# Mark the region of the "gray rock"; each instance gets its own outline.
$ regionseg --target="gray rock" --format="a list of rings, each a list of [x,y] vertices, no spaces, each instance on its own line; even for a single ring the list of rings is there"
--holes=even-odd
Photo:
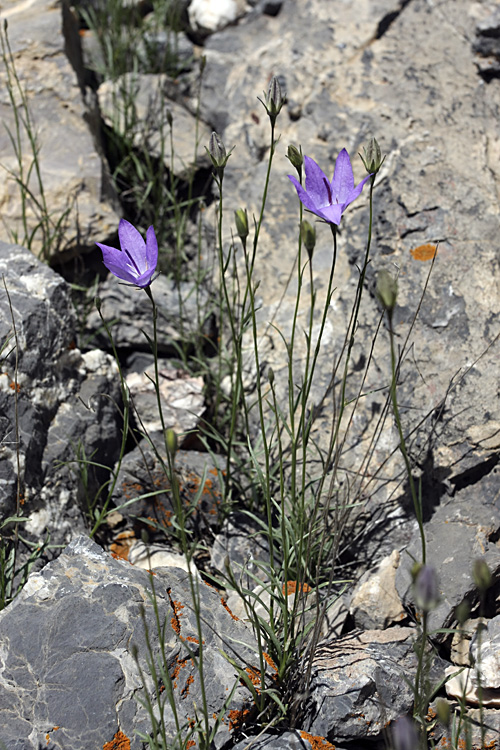
[[[52,223],[51,233],[59,220],[63,219],[58,237],[50,252],[53,257],[60,252],[74,255],[93,248],[96,236],[108,236],[118,220],[114,205],[116,198],[110,188],[105,169],[86,121],[87,116],[78,79],[66,55],[66,43],[63,34],[61,8],[48,0],[35,0],[27,5],[11,2],[4,4],[2,18],[8,20],[8,32],[18,75],[27,98],[34,130],[37,135],[39,147],[39,160],[47,209]],[[1,180],[0,201],[4,217],[8,217],[8,232],[15,233],[23,244],[22,212],[19,189],[13,177]],[[14,116],[7,91],[6,73],[3,65],[1,75],[0,118],[11,131],[15,132]],[[17,164],[6,128],[0,130],[0,163],[17,175]],[[32,200],[28,199],[28,234],[34,230],[40,218]],[[24,168],[32,163],[32,155],[26,134],[21,127]],[[37,253],[42,252],[43,238],[41,229],[34,233],[31,249]],[[33,171],[30,182],[30,189],[39,201],[40,191]]]
[[[152,285],[152,290],[158,310],[158,351],[161,356],[178,356],[176,345],[190,346],[195,342],[200,346],[214,337],[214,309],[207,291],[190,282],[183,282],[177,287],[174,281],[160,275]],[[145,333],[152,339],[153,333],[153,324],[151,303],[141,291],[119,283],[115,276],[110,275],[99,287],[102,314],[111,329],[115,346],[119,349],[127,349],[151,352]],[[102,322],[97,310],[92,310],[87,319],[84,334],[91,344],[109,350],[110,346],[108,335],[102,330]]]
[[[383,629],[404,619],[406,615],[396,589],[395,584],[396,573],[400,560],[400,553],[396,550],[388,557],[383,559],[375,569],[368,571],[363,575],[353,591],[350,606],[350,613],[353,617],[356,627],[362,629]]]
[[[65,281],[23,248],[0,243],[0,269],[10,296],[17,333],[18,394],[14,392],[16,353],[15,338],[11,338],[3,354],[0,396],[0,411],[3,429],[0,468],[2,479],[0,490],[0,508],[3,517],[15,513],[18,469],[22,496],[22,510],[27,519],[26,529],[39,543],[49,530],[54,544],[66,544],[74,534],[86,529],[85,515],[98,489],[108,476],[106,471],[89,467],[86,486],[82,484],[76,459],[99,454],[100,462],[113,466],[116,460],[119,443],[118,413],[113,403],[119,400],[119,386],[116,366],[107,353],[92,351],[82,355],[75,346],[76,322],[69,287]],[[6,293],[0,298],[0,341],[5,342],[12,333],[12,319]],[[16,395],[19,430],[19,467],[16,446]]]
[[[476,28],[476,38],[473,44],[473,49],[477,56],[477,61],[479,72],[488,83],[492,78],[500,76],[500,13],[497,7],[491,4],[492,13],[488,16],[477,23]],[[485,5],[485,9],[489,6]]]
[[[487,689],[500,690],[500,614],[488,622],[485,629],[477,632],[471,644],[471,653],[476,672],[479,673],[482,686]]]
[[[151,155],[163,159],[166,167],[171,170],[176,177],[187,179],[193,169],[209,169],[210,161],[204,147],[209,141],[210,131],[206,124],[199,120],[180,104],[168,98],[169,79],[166,75],[129,73],[114,81],[106,81],[98,88],[98,100],[104,122],[117,133],[128,138],[136,146],[145,147]],[[167,123],[167,113],[172,117],[172,132],[175,146],[174,155],[168,146],[170,142],[170,127]],[[163,122],[163,130],[159,126]]]
[[[149,732],[148,717],[136,698],[147,693],[158,708],[157,686],[153,682],[148,662],[152,654],[157,661],[162,657],[151,594],[151,575],[112,558],[90,540],[80,536],[72,542],[58,559],[33,576],[15,602],[0,614],[0,707],[0,739],[8,750],[38,750],[39,746],[69,750],[101,750],[120,730],[130,741],[132,750],[143,747],[133,731]],[[198,712],[202,703],[198,673],[192,662],[199,655],[196,620],[190,605],[191,597],[187,573],[174,569],[156,571],[154,582],[159,619],[163,632],[164,667],[172,676],[181,724]],[[241,663],[255,663],[255,646],[250,632],[240,623],[234,621],[220,603],[218,595],[206,586],[199,585],[200,614],[203,624],[204,676],[209,716],[226,705],[228,717],[231,710],[240,710],[249,693],[239,686],[232,697],[227,697],[239,677],[220,652],[219,648],[236,657],[234,642]],[[229,722],[228,718],[219,731],[216,747],[228,739]],[[171,739],[173,731],[172,711],[167,707],[165,711],[167,728]],[[132,658],[131,647],[134,643],[138,650],[138,663]],[[152,651],[148,654],[147,637]]]
[[[383,631],[356,631],[318,648],[313,660],[313,677],[310,696],[311,721],[307,728],[311,734],[325,737],[333,743],[368,738],[380,738],[387,723],[410,712],[413,704],[413,691],[411,685],[418,665],[413,647],[416,632],[412,629],[396,626]],[[435,669],[444,671],[443,664],[436,664]]]
[[[191,433],[198,428],[201,417],[205,411],[204,382],[202,377],[192,377],[185,371],[171,368],[171,363],[165,360],[158,360],[159,376],[159,387],[163,418],[163,423],[166,429],[172,428],[176,433],[181,446],[185,440],[189,442],[192,437]],[[152,437],[156,433],[162,433],[162,423],[159,413],[157,397],[154,383],[155,373],[154,363],[139,372],[130,372],[125,379],[133,400],[134,414],[140,421],[141,428]]]
[[[331,750],[332,745],[321,738],[314,738],[308,733],[304,731],[295,730],[286,732],[280,735],[274,735],[267,733],[255,737],[250,736],[240,741],[235,744],[233,750],[265,750],[296,750],[311,750],[312,746],[316,750]],[[341,750],[337,744],[335,747]],[[312,743],[316,740],[315,744]]]
[[[116,485],[112,496],[114,504],[123,516],[132,519],[140,529],[143,524],[139,519],[150,519],[157,527],[160,535],[172,533],[175,525],[175,507],[168,476],[164,468],[168,466],[163,440],[154,438],[155,452],[151,447],[148,441],[144,440],[132,451],[125,455],[119,469]],[[175,467],[187,528],[195,530],[199,536],[220,523],[222,507],[222,495],[219,483],[218,468],[210,454],[195,451],[178,450],[175,459]],[[162,457],[161,462],[155,450]]]
[[[429,629],[433,630],[456,626],[455,609],[466,597],[472,605],[479,603],[479,594],[472,578],[473,561],[483,557],[490,569],[495,582],[500,576],[500,551],[496,542],[498,529],[500,525],[500,510],[492,497],[493,502],[486,502],[474,493],[474,499],[471,503],[471,490],[466,488],[438,507],[431,518],[424,526],[427,543],[427,564],[433,566],[438,575],[440,599],[436,608],[429,613]],[[414,540],[402,555],[402,560],[396,575],[396,589],[405,604],[411,604],[413,600],[411,569],[414,559],[421,559],[419,542]],[[443,633],[432,636],[437,640],[444,640],[447,636]],[[497,481],[492,477],[492,496],[496,491]],[[484,490],[488,490],[488,483],[484,481]]]
[[[211,551],[211,562],[215,568],[224,573],[226,565],[226,558],[228,558],[235,577],[243,586],[253,588],[255,581],[252,575],[265,583],[269,580],[266,568],[269,564],[269,545],[266,537],[263,533],[263,526],[245,514],[235,513],[225,519],[220,532],[216,535]]]
[[[352,153],[356,182],[364,175],[355,154],[373,133],[388,156],[375,189],[375,217],[371,257],[346,396],[354,399],[363,380],[366,357],[381,313],[372,293],[376,271],[387,267],[400,272],[396,340],[404,342],[424,287],[429,265],[419,260],[418,248],[443,238],[418,321],[412,330],[401,371],[399,393],[405,432],[411,435],[410,452],[418,471],[423,473],[426,516],[466,475],[477,498],[488,492],[484,479],[499,448],[500,402],[496,397],[498,347],[496,317],[500,312],[497,291],[498,142],[494,112],[500,93],[480,81],[470,43],[476,25],[465,0],[432,5],[417,1],[396,7],[391,1],[365,4],[362,16],[355,4],[332,5],[319,0],[302,4],[284,3],[278,17],[254,16],[207,39],[207,61],[202,115],[219,129],[227,146],[235,147],[224,176],[226,213],[241,206],[257,216],[269,149],[269,123],[257,98],[272,73],[283,73],[293,109],[284,108],[275,127],[280,135],[268,196],[266,219],[261,230],[255,278],[259,296],[262,369],[273,366],[279,399],[285,399],[286,351],[280,336],[269,325],[272,320],[288,337],[296,296],[296,281],[291,283],[277,309],[295,258],[297,198],[286,176],[292,170],[284,155],[289,142],[299,145],[331,174],[335,156],[344,145]],[[356,430],[349,436],[336,484],[340,504],[358,503],[347,530],[364,567],[408,543],[416,530],[392,417],[385,415],[386,393],[378,390],[390,381],[389,337],[382,326],[363,388],[367,395],[357,406]],[[323,448],[331,426],[331,394],[324,400],[331,379],[332,361],[341,349],[363,254],[368,215],[366,191],[342,219],[334,296],[309,406],[321,408],[312,434]],[[313,261],[320,305],[332,256],[330,232],[320,225]],[[371,440],[374,446],[370,465],[359,470]],[[304,340],[297,341],[297,364],[304,359]],[[477,180],[470,184],[470,163],[475,165]],[[299,314],[307,316],[306,299]]]

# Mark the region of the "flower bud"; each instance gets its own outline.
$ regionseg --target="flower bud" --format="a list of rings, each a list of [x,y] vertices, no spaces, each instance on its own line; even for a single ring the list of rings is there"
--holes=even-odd
[[[225,166],[225,161],[227,156],[225,147],[223,142],[219,135],[214,131],[211,134],[209,141],[209,146],[208,150],[213,164],[216,167],[221,167]]]
[[[380,147],[376,139],[372,137],[367,148],[363,148],[364,155],[359,154],[367,172],[371,174],[376,174],[380,169],[385,159],[385,155],[382,159]]]
[[[422,565],[419,570],[414,580],[415,594],[415,598],[417,606],[424,611],[427,612],[435,608],[439,600],[439,593],[437,577],[434,568],[428,565]]]
[[[173,429],[169,428],[166,432],[166,446],[169,453],[171,457],[175,457],[178,448],[177,439],[177,435]]]
[[[416,750],[419,745],[418,734],[414,722],[408,717],[401,717],[396,721],[392,727],[391,736],[392,734],[392,746],[393,750]]]
[[[484,594],[492,584],[492,577],[491,572],[485,560],[483,559],[475,559],[473,565],[473,578],[475,583],[481,594]]]
[[[220,178],[222,176],[224,169],[231,154],[231,150],[228,154],[223,142],[219,135],[213,130],[209,140],[209,146],[206,150],[213,164],[215,175]]]
[[[465,598],[455,609],[455,617],[460,626],[463,626],[469,618],[471,613],[471,609],[469,601]]]
[[[283,106],[285,99],[282,93],[280,84],[277,76],[273,76],[269,83],[267,94],[264,93],[264,101],[260,100],[263,104],[271,121],[272,125],[274,125],[275,121]]]
[[[301,151],[297,147],[290,143],[287,150],[287,157],[291,163],[294,168],[296,169],[300,176],[302,171],[303,161],[303,157]]]
[[[268,372],[268,380],[271,386],[273,386],[275,378],[274,371],[272,367],[269,367]]]
[[[386,311],[391,315],[396,305],[397,295],[398,290],[397,279],[392,276],[387,270],[383,269],[377,274],[376,293],[378,298]]]
[[[239,237],[243,240],[247,238],[249,233],[248,218],[247,210],[241,208],[235,211],[235,218],[236,230]]]
[[[449,726],[450,722],[450,716],[451,712],[450,709],[450,705],[447,700],[440,698],[436,702],[435,707],[439,721],[445,726]]]
[[[100,312],[101,308],[101,298],[97,296],[96,295],[94,302],[95,302],[95,306],[97,311]]]
[[[310,224],[307,220],[303,220],[300,227],[301,237],[309,256],[311,261],[316,241],[316,231],[315,227]]]

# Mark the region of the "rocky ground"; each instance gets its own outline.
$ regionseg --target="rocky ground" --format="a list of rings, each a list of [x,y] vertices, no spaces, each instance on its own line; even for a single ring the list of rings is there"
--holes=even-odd
[[[359,0],[337,3],[320,0],[213,4],[192,0],[180,49],[188,61],[206,55],[200,107],[202,137],[215,128],[233,151],[225,176],[226,213],[242,206],[256,214],[269,150],[269,121],[257,99],[272,75],[279,75],[288,98],[276,126],[280,134],[255,272],[259,278],[261,357],[275,372],[277,393],[285,392],[285,357],[282,341],[268,324],[271,318],[284,332],[290,324],[296,292],[293,283],[281,297],[295,257],[297,210],[285,148],[294,142],[328,171],[343,146],[353,157],[356,183],[364,174],[354,155],[375,134],[387,156],[376,186],[373,246],[353,360],[360,363],[372,340],[380,313],[373,289],[378,270],[399,271],[399,295],[395,323],[397,340],[409,339],[400,375],[400,402],[416,472],[422,476],[428,559],[439,575],[439,604],[428,616],[436,653],[433,680],[465,666],[467,700],[474,726],[473,747],[481,747],[476,664],[481,664],[486,749],[497,747],[500,728],[500,406],[498,373],[500,292],[499,234],[500,186],[498,115],[500,100],[500,17],[495,2],[458,0]],[[24,538],[44,548],[24,589],[0,615],[0,740],[7,750],[137,750],[144,746],[136,732],[149,732],[147,712],[137,699],[148,695],[161,703],[161,686],[151,676],[146,634],[156,657],[161,645],[150,595],[153,580],[182,723],[192,720],[202,701],[197,662],[200,646],[185,560],[160,540],[145,551],[137,516],[151,516],[167,524],[173,512],[169,494],[158,494],[109,516],[95,543],[90,538],[89,504],[119,457],[121,434],[118,371],[96,310],[75,308],[69,283],[101,268],[98,290],[104,319],[118,321],[112,330],[140,416],[155,442],[160,431],[147,372],[152,365],[143,331],[151,335],[152,323],[143,295],[103,276],[95,241],[112,243],[122,209],[110,181],[100,123],[112,127],[113,86],[90,81],[86,66],[94,40],[78,29],[72,7],[34,0],[2,4],[13,52],[40,135],[40,162],[47,203],[63,223],[51,250],[50,267],[26,250],[18,188],[13,179],[2,180],[0,199],[6,242],[1,242],[0,343],[11,338],[0,365],[0,518],[16,513],[20,479]],[[377,388],[389,378],[388,340],[383,329],[375,345],[358,424],[364,441],[378,435],[373,467],[355,490],[364,501],[350,519],[349,542],[342,554],[350,582],[331,612],[321,645],[311,658],[313,678],[300,724],[254,738],[252,696],[221,651],[236,653],[247,673],[272,682],[275,665],[263,661],[241,601],[198,580],[207,704],[220,729],[213,742],[216,748],[259,748],[383,748],[387,742],[387,726],[413,709],[411,684],[417,669],[409,571],[420,544],[391,417],[380,423],[386,398]],[[177,344],[216,340],[217,320],[210,286],[195,292],[191,281],[178,288],[164,274],[153,283],[159,310],[159,346],[162,393],[169,425],[181,433],[195,429],[207,406],[202,381],[172,364]],[[180,445],[177,462],[184,498],[201,497],[191,527],[207,544],[200,568],[223,572],[225,560],[267,559],[268,551],[238,514],[223,520],[218,466],[192,438]],[[348,210],[342,222],[332,315],[325,330],[311,402],[319,408],[315,434],[320,444],[328,429],[332,402],[325,395],[351,307],[368,221],[366,195]],[[207,185],[209,167],[202,144],[195,155],[189,145],[195,130],[194,62],[178,79],[143,73],[137,91],[139,115],[146,118],[155,108],[148,92],[163,89],[179,132],[178,160],[169,166],[181,182],[191,164],[199,184]],[[148,492],[168,489],[153,452],[146,444],[128,446],[111,502],[118,506]],[[319,289],[331,262],[331,234],[320,225],[313,266]],[[487,561],[493,579],[483,604],[471,571],[478,557]],[[457,626],[456,608],[466,599],[473,609],[462,640],[440,630]],[[0,132],[0,163],[9,170],[18,169],[7,130]],[[211,243],[216,202],[209,196],[202,226],[203,243]],[[15,123],[2,69],[1,117],[13,131]],[[428,248],[438,246],[438,253],[416,324],[411,325],[429,272]],[[347,476],[365,448],[362,441],[353,444],[343,467]],[[96,460],[84,482],[74,464],[75,454]],[[438,747],[452,747],[449,733],[438,723],[432,734]],[[463,689],[452,680],[442,693],[455,708]],[[473,637],[480,613],[486,619],[480,647]],[[40,252],[42,234],[37,233],[31,250]]]

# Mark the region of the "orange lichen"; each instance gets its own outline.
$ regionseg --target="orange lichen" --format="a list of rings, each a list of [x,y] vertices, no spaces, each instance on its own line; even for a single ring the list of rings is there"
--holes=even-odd
[[[247,667],[245,670],[249,678],[257,693],[260,694],[261,679],[261,675],[260,671],[256,668],[252,667]]]
[[[264,651],[262,655],[264,659],[273,670],[277,673],[278,669],[276,665],[269,655],[265,652]]]
[[[9,383],[9,387],[19,393],[21,389],[21,387],[19,383],[14,383],[16,382],[12,381]]]
[[[186,683],[184,687],[181,691],[181,696],[182,698],[186,698],[188,696],[190,687],[194,682],[194,677],[193,675],[189,675],[186,681]]]
[[[137,483],[129,482],[125,479],[122,483],[122,487],[123,493],[126,499],[131,499],[134,493],[141,494],[144,490],[141,484]]]
[[[239,729],[243,726],[250,714],[250,710],[246,709],[240,710],[231,710],[228,712],[229,726],[229,730],[231,731]]]
[[[130,750],[130,740],[122,731],[118,731],[110,742],[105,743],[103,746],[103,750]]]
[[[233,614],[231,610],[227,604],[226,600],[221,595],[220,600],[220,601],[222,605],[226,610],[232,618],[234,620],[239,622],[239,618]]]
[[[311,587],[307,583],[299,584],[295,581],[287,581],[286,588],[286,595],[288,596],[296,593],[298,587],[300,584],[300,591],[303,593],[307,593],[311,591]],[[283,596],[285,596],[285,584],[283,584],[282,591]]]
[[[134,530],[128,530],[122,532],[117,535],[114,542],[110,546],[111,555],[117,559],[128,560],[128,555],[132,545],[136,540]]]
[[[188,740],[186,744],[186,750],[190,750],[190,748],[196,747],[196,744],[194,740]]]
[[[409,251],[414,259],[423,262],[431,260],[435,257],[437,249],[435,245],[429,244],[425,244],[415,248]]]
[[[313,750],[335,750],[335,746],[329,742],[323,737],[318,736],[314,736],[309,733],[304,731],[300,731],[301,738],[311,743]]]
[[[171,594],[171,590],[169,587],[167,590],[167,594],[169,598],[170,604],[174,614],[171,620],[171,626],[174,631],[177,635],[180,635],[180,628],[181,630],[180,619],[181,616],[180,611],[185,607],[178,601],[173,600]]]
[[[188,662],[188,658],[183,659],[179,659],[178,654],[175,658],[176,660],[176,664],[170,676],[172,683],[174,689],[177,688],[177,679],[182,668],[184,668]]]

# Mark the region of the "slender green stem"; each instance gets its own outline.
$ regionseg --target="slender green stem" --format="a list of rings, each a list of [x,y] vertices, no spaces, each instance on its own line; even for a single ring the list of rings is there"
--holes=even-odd
[[[389,328],[389,332],[391,351],[391,363],[392,377],[390,390],[394,416],[399,436],[399,446],[404,460],[416,517],[418,523],[421,543],[422,564],[426,564],[426,543],[423,522],[422,505],[417,492],[412,472],[412,469],[406,446],[406,442],[402,426],[397,397],[397,363],[395,349],[394,334],[392,318],[392,312],[388,312]]]

